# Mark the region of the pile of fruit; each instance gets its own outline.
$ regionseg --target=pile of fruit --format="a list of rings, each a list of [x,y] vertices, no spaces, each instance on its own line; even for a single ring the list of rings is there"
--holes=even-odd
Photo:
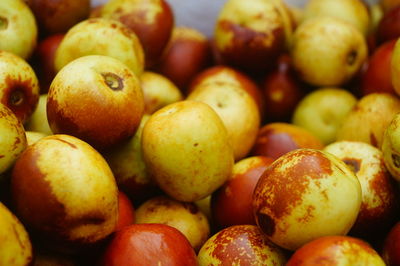
[[[226,0],[215,20],[215,30],[210,38],[195,28],[175,24],[174,10],[166,0],[109,0],[103,5],[92,7],[90,0],[0,0],[0,265],[355,265],[400,265],[400,40],[400,0],[382,0],[372,5],[360,0],[309,0],[302,8],[291,6],[283,0]]]

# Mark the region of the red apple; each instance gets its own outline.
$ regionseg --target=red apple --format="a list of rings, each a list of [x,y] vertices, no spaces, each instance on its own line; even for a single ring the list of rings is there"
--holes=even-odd
[[[196,29],[188,27],[184,27],[175,27],[168,45],[165,49],[159,63],[155,66],[155,70],[167,77],[172,81],[180,88],[182,92],[186,94],[187,87],[194,76],[211,64],[211,49],[210,44],[205,35]]]
[[[170,38],[174,23],[174,15],[167,1],[162,0],[154,1],[141,0],[131,1],[125,1],[113,0],[104,4],[100,11],[100,17],[114,19],[120,21],[134,32],[136,33],[144,50],[146,63],[146,67],[152,66],[158,61]]]
[[[181,232],[170,226],[162,224],[136,224],[128,226],[117,232],[107,247],[99,265],[115,266],[128,265],[155,265],[186,266],[197,265],[197,261],[195,252],[189,242]]]
[[[265,170],[273,161],[273,159],[262,156],[255,156],[243,159],[235,164],[230,179],[225,184],[212,194],[211,203],[212,216],[214,221],[218,227],[223,228],[234,225],[247,224],[256,224],[255,221],[252,208],[252,194],[259,178]]]
[[[210,238],[206,242],[198,253],[198,262],[199,266],[214,265],[284,265],[286,261],[286,257],[284,251],[269,241],[267,238],[257,226],[253,225],[236,225],[224,229],[218,232]]]
[[[39,42],[34,52],[32,59],[32,65],[38,78],[40,86],[40,93],[43,94],[47,93],[50,85],[56,74],[56,69],[55,71],[54,63],[55,53],[58,47],[64,36],[64,34],[55,34],[47,37]]]
[[[130,200],[126,195],[126,194],[119,190],[118,195],[118,214],[119,214],[117,222],[116,229],[114,230],[118,231],[124,228],[125,227],[135,223],[135,211],[131,201]]]
[[[289,121],[295,108],[304,95],[302,84],[295,73],[291,66],[291,59],[289,55],[284,54],[278,58],[278,64],[276,68],[267,74],[263,83],[262,88],[266,109],[265,107],[266,119],[269,121]]]
[[[390,231],[385,238],[384,245],[382,251],[382,256],[387,265],[390,266],[400,265],[400,222],[397,223],[397,224],[392,227]]]
[[[306,244],[300,248],[292,255],[287,264],[287,266],[323,265],[327,266],[346,265],[365,265],[384,266],[385,264],[377,252],[366,242],[360,239],[346,236],[325,236],[317,239]]]
[[[85,19],[89,16],[90,8],[90,0],[59,0],[55,1],[51,0],[25,0],[33,12],[38,23],[40,31],[44,34],[50,34],[61,33],[65,32],[74,25],[81,21]]]
[[[400,35],[400,6],[396,6],[385,13],[380,21],[376,30],[376,37],[378,42],[381,43],[397,39]]]
[[[275,159],[290,151],[300,148],[305,148],[322,149],[324,145],[317,137],[307,130],[289,123],[280,123],[276,122],[267,124],[260,128],[257,138],[253,146],[251,154],[265,156]]]
[[[376,92],[384,92],[394,94],[396,95],[391,79],[391,61],[392,55],[396,40],[391,40],[380,45],[372,54],[369,58],[366,69],[362,74],[361,77],[360,92],[362,96]]]

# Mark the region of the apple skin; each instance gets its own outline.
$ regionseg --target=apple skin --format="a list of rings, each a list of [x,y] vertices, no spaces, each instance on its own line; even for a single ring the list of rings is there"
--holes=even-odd
[[[50,87],[47,99],[47,115],[50,127],[53,133],[61,133],[75,136],[87,142],[100,150],[108,149],[133,136],[140,124],[144,110],[144,101],[139,79],[127,66],[120,61],[111,57],[98,55],[79,57],[62,69],[55,77]]]
[[[144,50],[146,64],[146,68],[153,66],[160,58],[170,38],[174,23],[174,15],[167,1],[161,0],[146,1],[142,0],[136,0],[132,1],[128,0],[111,0],[104,4],[100,12],[100,17],[118,20],[132,30],[137,35]]]
[[[362,96],[373,93],[387,93],[396,94],[392,83],[391,76],[391,60],[396,41],[397,40],[392,40],[381,44],[375,49],[369,58],[366,69],[362,74],[361,77],[360,92]]]
[[[382,150],[383,154],[384,162],[388,170],[396,181],[400,181],[400,170],[399,166],[400,150],[399,135],[400,137],[400,117],[397,113],[390,122],[385,130],[383,139]]]
[[[170,79],[185,94],[187,94],[187,88],[194,77],[200,72],[210,65],[212,60],[211,47],[206,35],[194,28],[181,26],[175,26],[172,32],[171,38],[162,55],[159,62],[155,65],[154,70],[155,71],[162,74]]]
[[[228,132],[230,141],[233,148],[235,161],[242,159],[248,155],[256,139],[261,122],[261,116],[257,104],[246,90],[241,86],[237,85],[234,83],[220,83],[216,82],[197,86],[186,98],[186,99],[205,103],[212,107],[222,120]]]
[[[1,134],[0,145],[0,174],[4,173],[11,168],[17,159],[25,149],[27,146],[27,141],[25,131],[22,123],[20,122],[12,111],[4,105],[0,103],[0,130]],[[6,177],[2,176],[1,175],[0,180]]]
[[[273,159],[262,156],[254,156],[252,157],[248,157],[237,162],[235,164],[232,171],[232,174],[228,181],[212,194],[211,201],[212,218],[218,228],[225,228],[233,225],[250,224],[256,225],[252,207],[252,198],[253,192],[259,178],[266,169],[273,161]]]
[[[228,133],[220,117],[209,105],[196,101],[184,100],[167,106],[154,113],[146,123],[143,130],[141,143],[144,161],[149,172],[161,189],[174,199],[186,202],[192,202],[208,196],[225,182],[231,173],[234,162],[234,156]]]
[[[322,149],[324,146],[320,140],[309,131],[298,126],[288,123],[275,122],[266,124],[260,128],[255,143],[252,148],[251,155],[265,156],[274,159],[276,159],[290,151],[300,148]]]
[[[198,254],[198,266],[215,265],[285,265],[286,260],[286,254],[282,249],[271,243],[258,227],[254,225],[234,225],[221,230],[208,239],[201,249]]]
[[[128,28],[123,24],[115,20],[100,18],[91,18],[83,21],[75,25],[68,31],[59,45],[55,55],[54,63],[57,73],[66,65],[70,62],[80,57],[90,55],[100,55],[109,56],[118,59],[133,71],[136,75],[140,75],[143,71],[144,67],[144,52],[139,40],[135,33]]]
[[[206,84],[224,83],[226,84],[230,83],[241,87],[247,91],[257,104],[261,117],[265,117],[265,104],[262,93],[261,89],[255,81],[249,76],[243,72],[228,66],[222,65],[218,65],[207,68],[199,73],[193,78],[187,91],[188,94],[192,93],[196,88]]]
[[[400,222],[398,222],[391,228],[389,232],[385,237],[384,246],[383,244],[382,252],[382,256],[385,262],[388,266],[391,266],[400,265],[400,251],[399,253],[400,247]]]
[[[350,141],[337,141],[325,147],[324,151],[331,153],[344,162],[351,168],[357,177],[361,185],[362,191],[362,204],[356,221],[348,235],[359,237],[372,242],[380,238],[387,233],[387,228],[390,228],[396,222],[399,217],[398,213],[400,209],[399,187],[386,168],[384,162],[382,151],[367,143]]]
[[[286,7],[281,1],[254,1],[250,2],[237,0],[228,0],[221,9],[217,18],[214,35],[216,47],[225,64],[233,66],[247,72],[263,72],[274,64],[278,55],[284,51],[286,43],[288,39],[286,31],[291,31],[291,26],[289,13]],[[290,30],[286,29],[290,26]]]
[[[43,94],[39,96],[39,98],[38,103],[35,110],[34,111],[31,115],[28,120],[24,125],[26,130],[40,132],[44,134],[49,135],[53,134],[53,133],[49,125],[46,108],[47,108],[47,94]]]
[[[184,235],[176,229],[170,226],[162,224],[135,224],[124,228],[117,232],[106,248],[99,265],[115,266],[126,265],[164,265],[179,266],[184,265],[191,266],[197,265],[196,253]]]
[[[39,31],[42,35],[47,36],[58,33],[63,33],[69,30],[73,26],[79,22],[85,19],[89,16],[90,8],[90,0],[59,0],[55,1],[49,0],[24,0],[29,6],[34,14],[39,27]]]
[[[400,6],[396,6],[384,14],[378,25],[377,29],[376,30],[376,36],[378,43],[383,43],[388,41],[397,40],[400,35]]]
[[[33,258],[32,245],[28,233],[23,225],[17,217],[2,203],[0,203],[0,237],[2,240],[0,246],[0,265],[31,265]]]
[[[149,224],[153,223],[169,225],[179,230],[188,240],[193,248],[197,252],[209,237],[210,231],[210,227],[207,218],[197,207],[194,203],[186,203],[174,200],[166,196],[157,196],[148,200],[139,206],[136,211],[136,224]]]
[[[392,52],[391,64],[390,71],[392,84],[397,95],[400,95],[400,77],[399,79],[400,71],[400,43],[399,39],[398,39]]]
[[[386,128],[397,113],[400,112],[400,99],[395,95],[384,93],[373,93],[362,97],[348,114],[338,131],[336,140],[340,140],[361,141],[372,145],[378,148],[381,148],[383,140],[384,132]]]
[[[290,258],[287,263],[287,266],[302,265],[315,265],[319,264],[328,266],[341,265],[369,265],[384,266],[385,264],[383,260],[380,256],[377,251],[372,248],[367,242],[357,238],[346,236],[325,236],[312,241],[299,248]]]
[[[366,40],[362,33],[350,24],[337,18],[327,16],[327,17],[322,16],[309,19],[303,22],[294,32],[290,52],[294,68],[301,79],[311,85],[320,87],[329,86],[339,87],[350,80],[360,69],[368,55]]]
[[[25,131],[27,142],[27,144],[28,146],[33,144],[44,137],[49,136],[45,134],[40,132],[30,131]]]
[[[354,95],[345,89],[337,88],[325,88],[317,89],[307,94],[298,104],[293,112],[292,123],[307,130],[320,139],[325,144],[333,143],[336,139],[337,132],[341,126],[343,121],[358,101]]]
[[[0,102],[5,105],[13,111],[19,120],[24,124],[34,111],[37,105],[39,98],[39,84],[35,73],[31,66],[24,60],[18,56],[12,53],[4,51],[0,51]]]
[[[312,149],[298,149],[284,155],[273,162],[259,179],[253,194],[253,209],[257,224],[272,242],[283,248],[294,251],[306,243],[319,237],[329,235],[344,235],[348,233],[355,222],[360,209],[362,196],[360,183],[355,175],[344,162],[329,153]]]
[[[125,193],[119,190],[118,195],[118,217],[117,224],[115,230],[115,231],[119,231],[125,227],[135,223],[135,211],[134,207],[132,203]]]
[[[50,85],[56,74],[55,66],[54,65],[55,53],[65,34],[55,34],[47,37],[39,42],[36,48],[30,61],[35,72],[38,78],[40,86],[40,94],[47,94]]]
[[[140,80],[144,98],[145,106],[145,113],[150,114],[167,105],[175,102],[183,100],[184,97],[178,87],[170,80],[166,77],[160,74],[153,72],[149,71],[145,71],[139,76]]]
[[[0,44],[0,50],[7,51],[19,56],[24,59],[28,59],[33,52],[37,44],[38,32],[37,25],[33,13],[26,3],[22,0],[2,0],[0,3],[0,39],[2,40]]]
[[[16,213],[35,239],[52,248],[64,252],[75,252],[83,247],[89,247],[104,239],[114,231],[118,216],[118,190],[111,170],[102,156],[90,145],[72,136],[64,135],[53,135],[43,138],[34,144],[26,148],[16,162],[12,170],[11,185],[12,197]]]
[[[265,108],[264,112],[268,115],[265,115],[266,120],[270,122],[277,121],[283,122],[285,121],[289,121],[295,108],[299,102],[305,95],[305,87],[298,78],[293,69],[290,56],[285,53],[278,58],[277,67],[275,68],[265,76],[264,80],[261,86],[265,103]]]

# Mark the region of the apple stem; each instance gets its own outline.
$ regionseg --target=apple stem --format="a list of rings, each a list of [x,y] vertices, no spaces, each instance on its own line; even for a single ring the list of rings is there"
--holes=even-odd
[[[117,75],[113,73],[107,72],[108,73],[103,73],[101,74],[103,77],[107,86],[113,90],[122,90],[124,86],[123,85],[123,79]]]

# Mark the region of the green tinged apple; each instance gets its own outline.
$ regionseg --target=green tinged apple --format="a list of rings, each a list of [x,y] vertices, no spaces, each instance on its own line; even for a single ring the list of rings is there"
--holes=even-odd
[[[385,164],[387,168],[391,174],[396,180],[400,181],[400,114],[397,114],[390,123],[386,129],[384,134],[382,148],[383,155]]]

